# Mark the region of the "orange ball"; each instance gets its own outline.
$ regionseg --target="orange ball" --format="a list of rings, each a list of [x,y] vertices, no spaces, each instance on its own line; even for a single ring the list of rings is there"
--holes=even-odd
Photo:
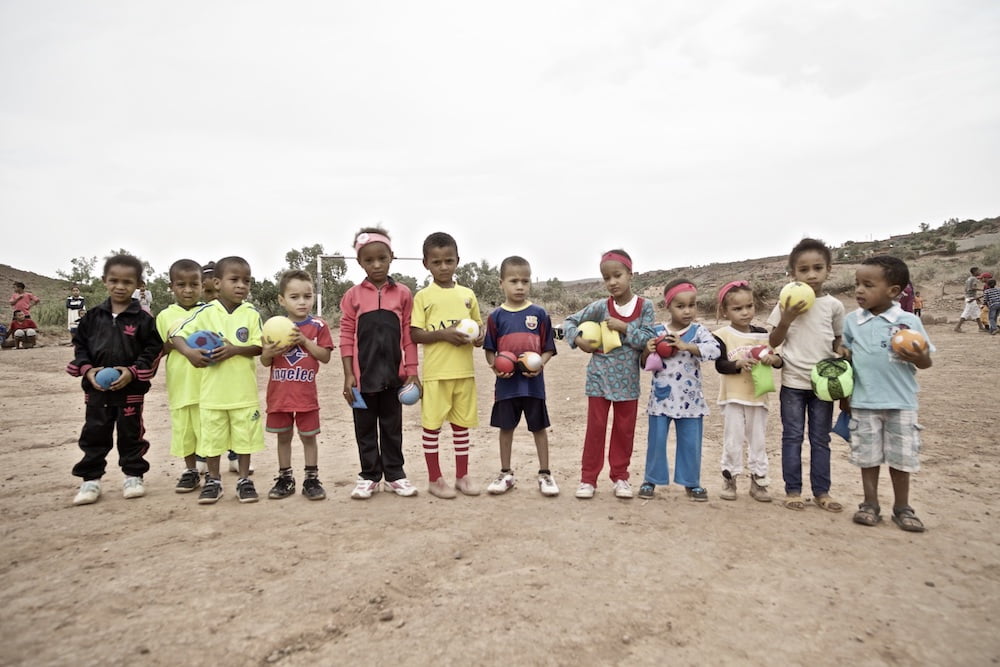
[[[917,343],[920,350],[926,350],[928,346],[926,339],[918,331],[910,329],[902,329],[892,336],[891,345],[893,351],[899,354],[904,350],[912,350],[912,344]]]

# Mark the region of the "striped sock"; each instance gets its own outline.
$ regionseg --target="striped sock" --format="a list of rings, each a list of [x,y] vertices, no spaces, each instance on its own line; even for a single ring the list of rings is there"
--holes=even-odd
[[[464,478],[468,473],[468,465],[470,441],[469,432],[469,428],[451,424],[453,435],[454,446],[456,461],[456,478]]]
[[[439,459],[438,448],[440,429],[431,430],[424,428],[422,438],[422,444],[430,482],[434,482],[442,476]]]

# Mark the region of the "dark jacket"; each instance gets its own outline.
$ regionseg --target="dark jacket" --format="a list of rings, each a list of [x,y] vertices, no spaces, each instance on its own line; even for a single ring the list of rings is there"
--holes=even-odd
[[[67,366],[67,373],[75,377],[82,377],[82,389],[89,394],[102,394],[108,403],[124,402],[126,395],[146,394],[158,365],[163,343],[156,329],[155,320],[150,314],[142,310],[138,301],[134,299],[126,310],[113,317],[109,299],[83,314],[72,340],[75,352],[74,358]],[[124,389],[114,392],[98,392],[84,376],[92,367],[112,367],[117,366],[128,367],[134,379]]]

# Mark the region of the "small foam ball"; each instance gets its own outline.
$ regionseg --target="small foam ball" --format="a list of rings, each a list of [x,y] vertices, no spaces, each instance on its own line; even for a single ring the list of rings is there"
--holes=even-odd
[[[501,351],[496,356],[494,360],[494,368],[499,372],[504,374],[511,373],[515,370],[518,359],[511,351]]]
[[[400,387],[397,393],[400,403],[407,405],[414,405],[421,399],[421,390],[419,386],[414,383],[407,383]]]
[[[656,344],[655,348],[657,355],[664,359],[672,357],[677,352],[677,348],[666,340],[667,339],[661,337]]]
[[[518,364],[523,371],[534,372],[540,371],[543,365],[541,355],[532,351],[526,351],[517,358]]]
[[[602,338],[602,334],[600,325],[598,322],[587,321],[580,323],[578,330],[581,337],[594,345],[600,345]]]
[[[474,341],[479,337],[480,329],[477,322],[468,318],[460,320],[456,326],[456,329],[460,332],[470,341]]]
[[[270,318],[264,323],[262,330],[262,340],[268,344],[272,344],[279,348],[283,348],[291,345],[295,332],[295,324],[287,317],[278,315]]]
[[[798,303],[804,301],[806,305],[802,312],[811,308],[815,301],[815,292],[812,287],[803,282],[794,281],[784,285],[779,294],[779,304],[782,309],[786,309],[786,303],[788,307],[793,307]]]
[[[101,388],[106,389],[110,388],[111,385],[120,378],[122,373],[118,369],[110,367],[99,370],[95,377],[95,381]]]
[[[926,350],[928,346],[926,339],[918,331],[910,329],[900,329],[891,339],[891,346],[894,352],[900,354],[903,350],[912,351],[915,342],[921,351]]]

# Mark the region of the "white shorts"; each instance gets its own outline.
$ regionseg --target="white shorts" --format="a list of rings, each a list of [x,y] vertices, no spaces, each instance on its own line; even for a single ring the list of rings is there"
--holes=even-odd
[[[853,408],[851,412],[850,426],[851,436],[850,445],[851,451],[849,459],[851,463],[861,468],[877,467],[884,463],[895,469],[905,472],[914,473],[919,471],[920,432],[923,428],[917,422],[917,410],[874,410]]]

